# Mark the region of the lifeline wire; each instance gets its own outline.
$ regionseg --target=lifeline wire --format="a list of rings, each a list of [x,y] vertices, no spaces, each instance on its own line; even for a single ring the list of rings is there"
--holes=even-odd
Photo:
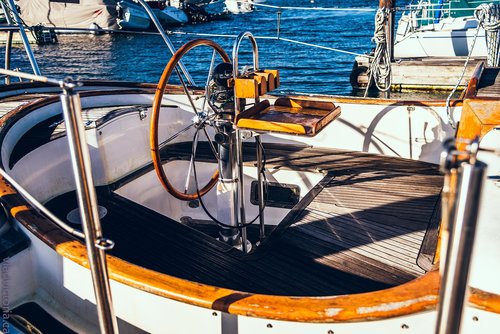
[[[462,72],[457,82],[452,91],[448,96],[446,102],[446,111],[449,125],[454,129],[456,129],[456,124],[453,117],[450,107],[450,102],[452,97],[455,93],[459,86],[464,76],[475,45],[481,26],[481,20],[485,18],[479,18],[477,15],[476,18],[478,21],[478,25],[470,48],[469,53],[465,61]],[[475,11],[478,12],[478,10]]]
[[[369,58],[373,58],[373,56],[367,55],[335,48],[300,41],[281,37],[277,36],[253,36],[257,39],[263,39],[272,40],[283,41],[295,44],[307,46],[347,54],[358,56],[361,56]],[[239,35],[225,34],[198,33],[189,32],[169,31],[168,34],[183,35],[189,35],[203,37],[216,37],[231,38],[235,38]]]

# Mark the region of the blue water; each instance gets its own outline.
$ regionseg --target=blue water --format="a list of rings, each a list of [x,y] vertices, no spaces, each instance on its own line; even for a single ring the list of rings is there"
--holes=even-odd
[[[69,35],[59,36],[59,43],[55,45],[32,46],[43,75],[59,78],[69,76],[75,79],[100,79],[148,82],[157,82],[170,56],[167,49],[160,36],[154,35],[111,34],[98,36],[90,35]],[[365,53],[373,47],[371,40],[374,27],[374,16],[378,1],[360,0],[349,1],[331,0],[315,0],[313,4],[308,0],[268,0],[266,4],[285,6],[358,8],[373,9],[367,12],[292,10],[282,10],[280,23],[280,37],[358,53]],[[272,68],[279,69],[281,74],[281,91],[326,94],[351,94],[352,90],[349,81],[349,76],[354,60],[354,55],[300,45],[281,40],[269,39],[258,39],[260,55],[260,68]],[[196,36],[191,34],[203,33],[233,35],[247,30],[258,36],[277,37],[277,9],[260,7],[255,11],[247,14],[233,15],[227,20],[204,23],[173,28],[173,31],[189,35],[171,34],[174,46],[179,47]],[[186,59],[186,65],[198,82],[204,82],[205,70],[209,68],[211,52],[205,55],[199,54]],[[30,68],[23,51],[19,48],[13,51],[12,67],[18,67],[28,72]],[[244,42],[240,54],[240,65],[252,65],[250,43]],[[212,37],[230,54],[235,39],[227,37]],[[3,64],[3,50],[1,50],[0,60]]]

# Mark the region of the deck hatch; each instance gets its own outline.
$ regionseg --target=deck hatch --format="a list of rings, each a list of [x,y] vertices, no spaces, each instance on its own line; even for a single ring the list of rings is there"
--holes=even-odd
[[[281,183],[273,182],[266,182],[264,189],[264,202],[266,206],[271,207],[283,208],[287,208],[291,209],[299,202],[300,194],[300,188],[298,185]],[[252,181],[251,186],[251,193],[250,200],[253,205],[259,205],[258,186],[258,181]]]

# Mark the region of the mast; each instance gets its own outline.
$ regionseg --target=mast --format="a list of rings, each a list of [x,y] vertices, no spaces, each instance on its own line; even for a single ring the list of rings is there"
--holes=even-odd
[[[396,0],[379,0],[379,8],[387,10],[391,14],[389,14],[386,28],[387,44],[391,63],[394,60],[394,48],[395,26],[395,14]]]

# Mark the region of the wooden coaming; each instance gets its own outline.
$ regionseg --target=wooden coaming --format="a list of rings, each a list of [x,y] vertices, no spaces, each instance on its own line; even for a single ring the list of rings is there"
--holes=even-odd
[[[462,111],[459,127],[457,133],[457,138],[466,139],[473,139],[477,137],[481,138],[492,129],[500,125],[500,103],[499,99],[500,93],[500,68],[485,68],[479,67],[476,69],[477,75],[471,81],[470,88],[467,92]]]
[[[315,322],[333,322],[378,319],[413,313],[435,308],[438,300],[439,275],[436,269],[418,278],[402,285],[379,291],[351,295],[324,297],[303,297],[271,296],[252,294],[196,283],[142,268],[112,256],[108,255],[107,259],[111,279],[157,295],[195,305],[236,314],[283,320]],[[12,215],[32,233],[58,252],[62,256],[88,268],[88,262],[85,247],[82,243],[62,231],[52,222],[42,216],[25,204],[23,198],[2,178],[0,184],[0,193]],[[500,297],[477,289],[472,289],[469,301],[473,306],[492,312],[500,313]]]

